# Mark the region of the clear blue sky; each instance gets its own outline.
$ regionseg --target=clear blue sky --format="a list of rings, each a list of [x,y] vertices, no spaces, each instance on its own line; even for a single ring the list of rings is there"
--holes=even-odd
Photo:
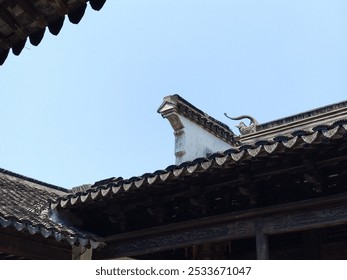
[[[164,96],[177,93],[202,110],[232,127],[236,125],[223,116],[224,111],[231,115],[252,114],[261,123],[347,99],[347,1],[295,0],[280,1],[272,0],[116,0],[108,0],[100,13],[88,8],[81,22],[76,26],[66,20],[61,33],[56,37],[47,32],[41,44],[37,48],[28,44],[18,58],[11,54],[0,70],[0,132],[0,167],[31,177],[68,188],[114,176],[130,177],[163,168],[174,163],[174,137],[169,123],[156,112]]]

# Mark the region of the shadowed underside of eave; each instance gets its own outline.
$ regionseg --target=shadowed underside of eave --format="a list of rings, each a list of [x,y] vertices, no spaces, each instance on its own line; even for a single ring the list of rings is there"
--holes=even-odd
[[[35,46],[39,45],[47,29],[54,35],[58,35],[63,25],[66,17],[71,23],[78,24],[83,17],[88,4],[95,10],[100,10],[103,6],[106,0],[0,0],[0,66],[5,62],[11,50],[14,55],[19,55],[29,39],[31,44]]]
[[[242,146],[213,154],[205,158],[199,158],[191,162],[185,162],[179,165],[172,165],[163,170],[158,170],[153,173],[147,173],[138,177],[133,177],[127,180],[122,180],[118,179],[98,185],[81,192],[60,197],[49,202],[52,209],[73,208],[78,205],[92,203],[135,190],[158,185],[166,185],[188,177],[197,177],[201,173],[208,173],[215,169],[227,169],[240,163],[245,164],[255,161],[262,158],[268,158],[292,151],[299,150],[303,150],[315,147],[320,144],[327,146],[331,142],[341,139],[345,140],[347,136],[347,120],[339,120],[328,126],[318,125],[312,128],[312,131],[303,131],[301,130],[293,131],[291,137],[287,136],[279,135],[272,140],[257,141],[256,143],[243,145]]]

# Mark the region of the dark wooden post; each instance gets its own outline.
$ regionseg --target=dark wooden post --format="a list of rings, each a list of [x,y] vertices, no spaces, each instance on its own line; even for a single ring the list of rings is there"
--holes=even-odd
[[[255,221],[256,244],[257,254],[257,259],[260,260],[264,260],[269,259],[269,252],[268,237],[264,232],[263,227],[263,223],[262,218],[257,218]]]
[[[303,257],[304,259],[313,260],[317,260],[321,259],[321,229],[311,229],[313,230],[303,231],[302,235],[304,248]]]

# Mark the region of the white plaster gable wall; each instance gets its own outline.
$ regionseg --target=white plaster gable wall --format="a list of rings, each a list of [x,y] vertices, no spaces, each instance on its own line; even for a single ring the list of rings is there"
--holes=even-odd
[[[230,144],[222,140],[186,118],[180,115],[178,116],[184,128],[175,132],[175,145],[176,165],[186,161],[191,161],[197,158],[209,156],[207,155],[220,151],[224,151],[232,147]]]
[[[176,165],[186,161],[192,161],[198,158],[205,157],[213,153],[229,149],[233,146],[228,141],[221,138],[210,132],[206,125],[197,123],[193,120],[210,122],[213,126],[217,127],[220,125],[207,115],[179,96],[177,95],[173,95],[164,97],[164,100],[158,110],[161,115],[169,121],[174,131],[175,139],[175,149]],[[190,117],[186,117],[187,112]],[[221,126],[220,129],[224,130]]]

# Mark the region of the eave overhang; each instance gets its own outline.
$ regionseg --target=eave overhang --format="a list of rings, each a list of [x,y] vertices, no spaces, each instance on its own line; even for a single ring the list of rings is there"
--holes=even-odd
[[[286,152],[303,150],[318,144],[324,144],[337,139],[346,138],[347,134],[347,119],[336,121],[328,126],[317,125],[309,130],[305,131],[301,129],[292,132],[290,136],[278,135],[272,139],[260,140],[254,143],[240,146],[223,152],[213,154],[205,158],[199,158],[191,162],[185,162],[179,165],[172,165],[163,170],[158,170],[153,173],[147,173],[138,177],[133,177],[127,180],[120,180],[103,185],[93,187],[86,191],[61,197],[50,202],[51,209],[64,209],[73,208],[83,204],[92,203],[110,198],[116,195],[133,191],[139,189],[158,185],[162,185],[177,181],[185,177],[197,176],[201,173],[208,172],[213,169],[230,168],[230,166],[238,164],[246,164],[250,161],[258,159],[263,159],[267,157],[275,157]]]
[[[41,224],[36,224],[31,221],[27,220],[21,220],[15,217],[4,216],[0,215],[0,227],[7,228],[15,230],[19,232],[26,232],[32,235],[40,235],[46,239],[51,238],[58,242],[66,242],[72,246],[79,246],[86,247],[94,249],[98,247],[104,242],[98,237],[90,234],[86,234],[79,231],[67,228],[59,225],[49,226]]]
[[[88,5],[95,10],[100,10],[103,6],[106,0],[18,0],[0,0],[0,66],[4,63],[11,49],[14,55],[20,55],[29,38],[30,43],[35,46],[39,45],[44,35],[47,28],[52,35],[58,35],[64,23],[66,16],[71,23],[78,24],[84,15]]]

